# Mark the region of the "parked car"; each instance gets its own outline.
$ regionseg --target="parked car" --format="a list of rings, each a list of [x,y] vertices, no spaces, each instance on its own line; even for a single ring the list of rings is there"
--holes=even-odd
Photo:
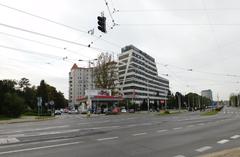
[[[59,110],[55,110],[54,115],[61,115],[63,113]]]
[[[88,110],[87,109],[83,109],[79,112],[82,114],[87,114]]]
[[[79,114],[79,111],[77,110],[70,110],[69,109],[68,114]]]
[[[119,107],[115,107],[112,111],[114,113],[119,113],[120,112],[120,108]]]
[[[126,113],[128,111],[125,109],[126,108],[122,109],[121,110],[122,113]]]
[[[96,111],[96,114],[101,114],[102,113],[102,109],[100,108],[99,107]]]
[[[135,110],[134,109],[130,109],[129,112],[130,113],[135,113]]]
[[[66,107],[64,110],[64,113],[68,113],[69,111]]]

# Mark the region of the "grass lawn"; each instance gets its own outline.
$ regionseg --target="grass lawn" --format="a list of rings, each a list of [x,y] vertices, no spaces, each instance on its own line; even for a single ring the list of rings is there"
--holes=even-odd
[[[14,118],[7,117],[3,115],[0,115],[0,121],[3,120],[9,120]]]
[[[156,115],[170,115],[183,113],[175,110],[173,111],[166,110],[168,111],[159,111],[161,112]]]
[[[201,114],[203,116],[210,116],[218,114],[219,111],[214,110],[212,111],[208,111]]]

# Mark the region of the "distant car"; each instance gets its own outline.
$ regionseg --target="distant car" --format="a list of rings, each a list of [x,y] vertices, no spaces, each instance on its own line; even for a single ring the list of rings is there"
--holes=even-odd
[[[88,110],[87,109],[83,109],[79,112],[82,114],[87,114]]]
[[[129,112],[130,113],[135,113],[135,110],[134,109],[130,109]]]
[[[96,111],[96,114],[101,114],[102,113],[102,109],[100,108],[99,107]]]
[[[115,107],[112,111],[114,113],[119,113],[120,112],[120,108],[119,107]]]
[[[59,110],[55,110],[54,115],[61,115],[63,113]]]
[[[107,108],[104,108],[103,111],[103,113],[106,113],[111,111]]]
[[[122,114],[123,113],[126,113],[128,111],[125,109],[121,109]]]
[[[64,113],[68,113],[69,111],[66,107],[64,110]]]
[[[79,111],[77,110],[70,110],[69,109],[68,114],[79,114]]]

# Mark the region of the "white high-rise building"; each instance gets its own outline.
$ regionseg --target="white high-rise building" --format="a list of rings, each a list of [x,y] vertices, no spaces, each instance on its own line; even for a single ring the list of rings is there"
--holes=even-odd
[[[158,76],[157,65],[156,67],[155,59],[146,53],[138,49],[132,45],[130,45],[121,49],[121,53],[118,58],[119,60],[118,70],[119,84],[119,90],[122,92],[125,99],[129,99],[133,101],[138,104],[140,104],[144,101],[150,101],[151,104],[155,102],[159,103],[159,100],[167,100],[167,93],[169,89],[169,81],[166,79]]]
[[[94,75],[94,68],[92,67],[86,68],[78,67],[75,63],[72,67],[70,72],[69,73],[69,105],[73,107],[75,105],[79,105],[80,103],[80,99],[85,96],[85,90],[90,90],[95,89],[95,85],[94,80],[95,80]]]
[[[208,89],[209,90],[202,90],[201,92],[201,96],[208,98],[211,100],[213,100],[212,94],[212,90]]]

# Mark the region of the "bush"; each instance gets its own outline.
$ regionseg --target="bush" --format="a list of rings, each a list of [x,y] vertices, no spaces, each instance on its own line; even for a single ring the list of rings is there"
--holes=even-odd
[[[218,111],[218,112],[222,110],[223,106],[217,108],[214,110]]]
[[[37,112],[31,111],[26,111],[28,112],[24,112],[23,115],[26,116],[37,116],[39,114]]]
[[[167,109],[166,111],[165,109],[164,114],[170,114],[170,113]]]
[[[20,117],[20,116],[23,112],[25,108],[24,101],[25,100],[20,97],[16,95],[18,94],[12,93],[7,93],[4,95],[4,99],[2,107],[2,114],[8,117],[12,117],[15,118]]]

